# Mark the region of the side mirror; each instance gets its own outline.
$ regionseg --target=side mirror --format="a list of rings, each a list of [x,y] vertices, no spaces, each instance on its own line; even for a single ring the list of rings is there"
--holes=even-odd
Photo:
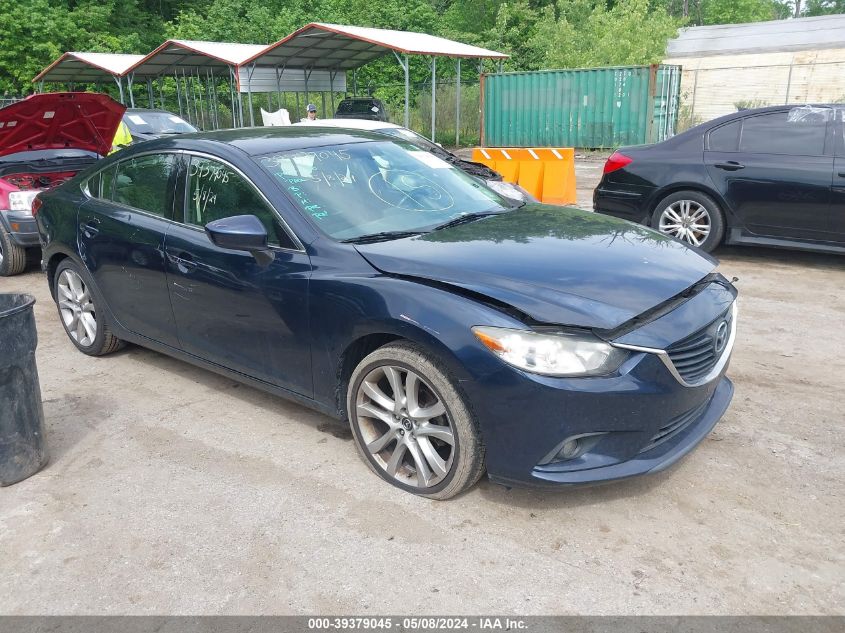
[[[265,228],[261,221],[254,215],[239,215],[220,219],[208,223],[205,227],[206,232],[213,244],[219,247],[232,250],[249,251],[261,265],[266,265],[273,261],[273,252],[268,250],[267,242],[268,236]]]

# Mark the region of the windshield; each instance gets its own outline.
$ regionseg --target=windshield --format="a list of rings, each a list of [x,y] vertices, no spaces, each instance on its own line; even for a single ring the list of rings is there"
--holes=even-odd
[[[440,154],[448,154],[448,152],[436,144],[409,129],[402,127],[386,128],[376,130],[378,133],[407,141],[420,148]]]
[[[124,117],[124,121],[129,128],[131,133],[136,134],[176,134],[196,132],[196,128],[178,116],[167,112],[127,112]]]
[[[294,203],[327,234],[336,240],[347,240],[379,233],[406,232],[422,232],[465,215],[509,211],[509,204],[482,184],[439,158],[408,143],[387,141],[378,141],[322,147],[308,151],[287,151],[262,156],[256,160],[279,181]]]

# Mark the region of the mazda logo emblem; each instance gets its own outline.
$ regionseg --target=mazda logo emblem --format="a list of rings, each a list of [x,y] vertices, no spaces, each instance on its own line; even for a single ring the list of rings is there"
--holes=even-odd
[[[723,320],[717,327],[714,339],[714,349],[716,354],[722,353],[728,341],[728,333],[729,327],[727,321]]]

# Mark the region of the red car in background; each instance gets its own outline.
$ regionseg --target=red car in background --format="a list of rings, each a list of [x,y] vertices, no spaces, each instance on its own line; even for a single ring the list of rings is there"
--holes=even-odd
[[[40,254],[40,244],[32,207],[37,193],[59,185],[107,154],[126,107],[104,94],[70,92],[33,95],[0,110],[0,276],[18,275],[25,269],[28,255]]]

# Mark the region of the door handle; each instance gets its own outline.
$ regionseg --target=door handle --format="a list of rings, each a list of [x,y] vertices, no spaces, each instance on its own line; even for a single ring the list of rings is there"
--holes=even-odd
[[[838,175],[840,177],[845,177],[845,172],[838,172],[837,176]]]
[[[194,271],[197,267],[197,263],[194,261],[193,256],[185,252],[181,252],[177,255],[170,255],[170,259],[177,267],[181,273],[186,274]]]
[[[742,169],[745,167],[744,165],[735,161],[729,161],[725,162],[714,163],[714,167],[724,170],[729,171],[734,171]]]
[[[93,238],[99,234],[99,228],[96,226],[99,224],[99,220],[95,219],[80,224],[80,229],[86,238]]]

